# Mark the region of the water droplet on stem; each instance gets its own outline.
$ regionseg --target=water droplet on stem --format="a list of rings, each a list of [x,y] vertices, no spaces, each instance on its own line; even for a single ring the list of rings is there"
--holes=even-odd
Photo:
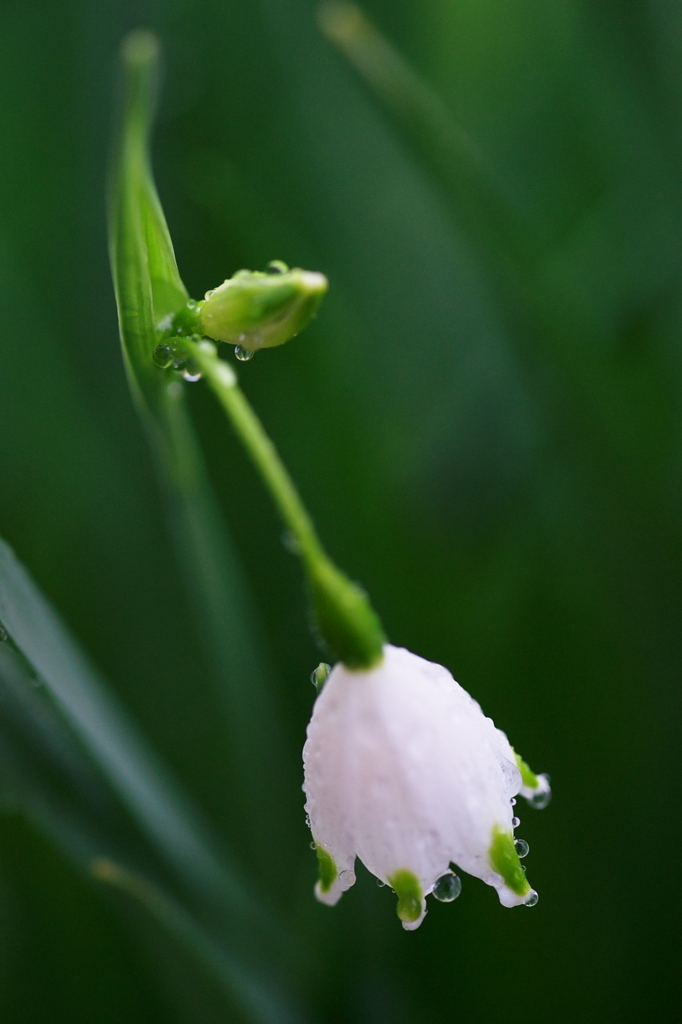
[[[295,555],[299,555],[301,551],[300,543],[294,533],[290,530],[285,530],[281,538],[283,545],[288,552]]]
[[[175,356],[172,347],[166,343],[162,343],[157,345],[152,354],[152,359],[155,365],[161,369],[166,369],[170,367],[174,361]]]
[[[182,370],[182,376],[185,381],[191,382],[195,382],[201,379],[202,373],[198,365],[194,360],[189,359]]]

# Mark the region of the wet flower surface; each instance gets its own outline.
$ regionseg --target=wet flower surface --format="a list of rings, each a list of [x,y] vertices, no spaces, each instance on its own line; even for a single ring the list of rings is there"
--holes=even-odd
[[[540,806],[549,796],[547,777],[537,776],[516,756],[508,740],[446,669],[400,648],[385,645],[382,662],[368,671],[351,671],[340,663],[333,668],[316,702],[304,750],[306,810],[317,851],[320,875],[315,891],[320,900],[332,906],[355,881],[354,867],[356,856],[383,883],[392,886],[398,897],[398,914],[407,930],[418,927],[426,912],[426,894],[454,888],[442,881],[452,876],[451,864],[495,887],[503,906],[532,904],[538,899],[525,877],[513,833],[516,822],[512,800],[519,792],[531,801],[541,793]]]

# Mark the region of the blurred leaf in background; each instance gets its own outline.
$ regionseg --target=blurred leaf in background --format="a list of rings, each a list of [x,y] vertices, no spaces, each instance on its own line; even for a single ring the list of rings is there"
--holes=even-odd
[[[262,267],[273,258],[322,270],[332,285],[318,322],[294,343],[259,356],[240,371],[240,379],[290,466],[333,556],[368,585],[393,640],[449,667],[537,765],[551,772],[556,796],[539,829],[530,809],[521,823],[541,901],[532,911],[505,911],[473,880],[453,906],[435,906],[417,935],[401,934],[389,896],[366,877],[333,913],[312,898],[315,867],[303,818],[298,758],[314,693],[307,679],[320,657],[308,632],[297,567],[249,465],[201,385],[187,395],[210,474],[264,625],[287,770],[280,780],[286,805],[271,873],[244,866],[304,936],[309,957],[292,969],[315,1021],[496,1022],[513,1011],[527,1021],[673,1021],[679,1004],[676,871],[679,707],[682,235],[681,135],[682,13],[662,0],[636,4],[486,0],[367,0],[365,13],[413,76],[479,152],[500,200],[532,240],[516,265],[467,198],[417,143],[416,135],[318,27],[318,5],[308,0],[176,0],[174,4],[5,1],[0,5],[0,301],[3,317],[0,393],[0,533],[10,542],[224,843],[244,849],[233,746],[227,739],[220,675],[197,627],[194,604],[176,562],[157,480],[126,390],[107,263],[103,196],[121,37],[142,24],[158,32],[166,58],[153,163],[188,293],[197,296],[242,266]],[[123,898],[110,901],[45,838],[8,771],[0,833],[0,1014],[9,1021],[219,1021],[226,1012],[199,974]],[[3,695],[0,712],[14,722],[24,706]],[[73,804],[73,791],[55,788],[49,807]]]

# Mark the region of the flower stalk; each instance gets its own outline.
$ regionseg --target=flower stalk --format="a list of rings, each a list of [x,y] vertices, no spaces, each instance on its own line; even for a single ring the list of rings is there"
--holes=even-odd
[[[258,471],[294,541],[294,546],[302,561],[308,580],[315,625],[324,644],[348,669],[367,670],[377,665],[383,657],[384,633],[379,619],[363,589],[347,577],[336,567],[325,551],[309,514],[287,470],[261,422],[238,385],[236,375],[230,366],[218,357],[216,347],[211,342],[183,339],[183,345],[213,391]]]

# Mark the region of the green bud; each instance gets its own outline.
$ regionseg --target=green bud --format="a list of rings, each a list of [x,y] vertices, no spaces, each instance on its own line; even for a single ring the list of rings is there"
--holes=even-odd
[[[312,601],[316,625],[323,642],[333,656],[339,659],[351,670],[365,671],[374,667],[382,660],[385,637],[381,623],[362,588],[351,581],[325,557],[320,557],[308,563],[308,572],[312,593]]]
[[[198,332],[214,340],[238,345],[249,351],[281,345],[299,333],[315,316],[328,287],[328,282],[324,274],[295,268],[290,270],[280,261],[273,261],[266,273],[241,270],[217,288],[206,293],[205,300],[196,305]]]

